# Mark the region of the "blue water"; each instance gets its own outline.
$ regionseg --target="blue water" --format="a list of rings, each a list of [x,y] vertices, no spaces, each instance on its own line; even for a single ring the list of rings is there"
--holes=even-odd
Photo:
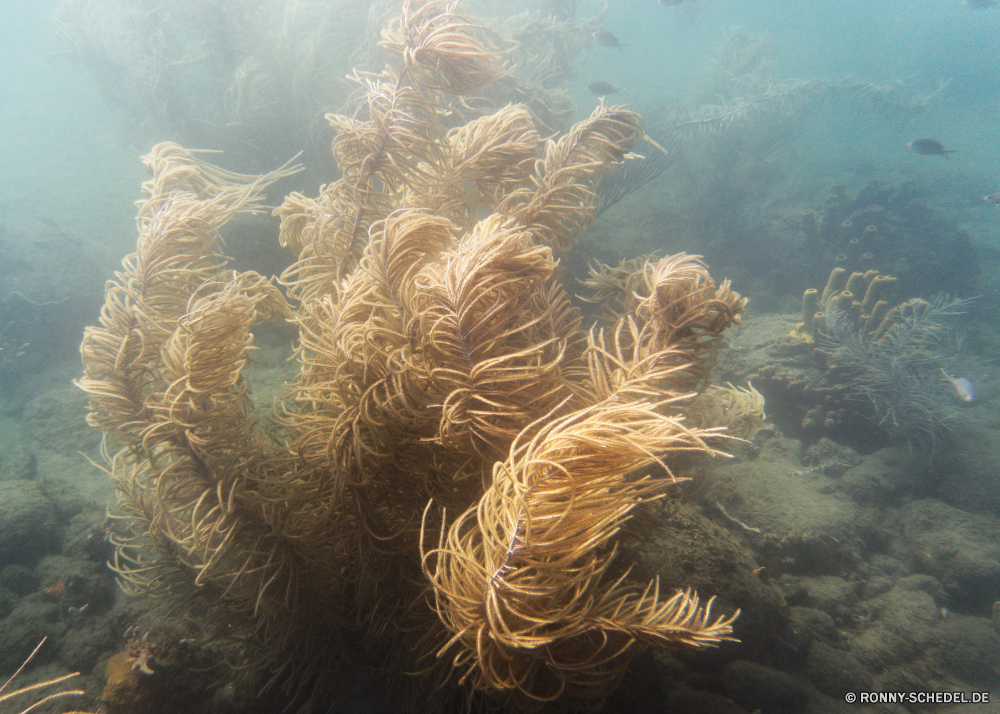
[[[751,647],[703,659],[644,665],[636,687],[624,686],[606,711],[640,711],[652,701],[706,714],[726,702],[736,713],[835,712],[842,692],[867,688],[987,691],[1000,698],[1000,486],[996,364],[1000,356],[1000,209],[983,198],[1000,191],[1000,6],[973,10],[958,0],[688,0],[672,7],[651,0],[481,1],[471,8],[498,27],[518,12],[573,8],[573,23],[614,33],[623,50],[582,42],[559,86],[574,103],[571,122],[585,119],[600,101],[586,87],[603,81],[622,89],[607,101],[627,105],[648,119],[650,133],[742,101],[755,110],[733,126],[680,134],[668,169],[606,210],[561,260],[569,279],[583,276],[589,259],[611,262],[652,252],[704,254],[714,277],[730,279],[752,302],[720,359],[719,380],[755,381],[768,398],[769,424],[754,442],[737,446],[731,468],[712,462],[716,480],[684,504],[690,551],[665,535],[636,557],[679,588],[699,578],[699,592],[744,609]],[[251,0],[229,3],[206,0],[6,0],[0,11],[0,674],[11,672],[46,634],[39,679],[82,670],[95,712],[109,655],[141,646],[132,623],[172,622],[131,607],[112,585],[104,510],[115,495],[100,462],[99,433],[85,425],[86,399],[69,381],[78,375],[82,329],[98,321],[106,283],[136,242],[135,206],[147,173],[138,158],[159,141],[177,141],[234,171],[263,173],[300,153],[307,169],[267,198],[275,206],[292,190],[312,196],[337,178],[324,112],[346,112],[351,69],[381,70],[367,33],[395,12],[393,3],[261,1],[260,8],[299,8],[255,24]],[[899,425],[881,428],[864,409],[864,387],[851,392],[858,409],[823,398],[848,382],[796,332],[804,289],[819,288],[841,256],[850,270],[873,268],[900,276],[899,301],[945,292],[969,301],[947,326],[926,328],[943,339],[907,378],[932,401],[933,445]],[[803,215],[822,212],[838,191],[859,205],[866,186],[877,188],[901,230],[865,267],[846,241],[818,247],[803,238]],[[277,247],[277,221],[265,216],[235,228],[231,249],[239,267],[276,275],[294,259]],[[73,7],[97,9],[93,28],[76,27],[84,48],[106,27],[133,28],[133,36],[105,41],[137,53],[123,64],[69,50],[53,19]],[[260,334],[258,402],[268,402],[295,373],[286,363],[291,334]],[[279,36],[290,40],[264,59],[280,67],[274,84],[248,85],[244,106],[230,85],[247,57]],[[759,52],[750,77],[729,75],[719,52],[735,36]],[[215,686],[192,675],[206,662],[192,658],[164,688],[205,693]],[[378,686],[359,682],[341,710],[376,711]],[[221,687],[214,706],[203,696],[200,711],[261,712]],[[975,383],[977,398],[967,404],[937,373],[944,368]],[[854,357],[897,376],[902,362],[855,345]],[[939,141],[948,157],[918,155],[906,144],[921,137]],[[791,92],[785,115],[763,101],[764,92]],[[863,85],[892,89],[891,102],[880,105],[859,89]],[[136,79],[155,64],[157,81],[145,86]],[[656,150],[644,142],[634,150],[650,157]]]

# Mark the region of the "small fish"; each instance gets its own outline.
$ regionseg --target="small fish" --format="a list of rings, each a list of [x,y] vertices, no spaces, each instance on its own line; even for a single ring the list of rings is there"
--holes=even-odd
[[[658,0],[660,5],[669,6],[674,6],[682,4],[686,0]]]
[[[962,4],[971,9],[986,9],[997,5],[1000,0],[964,0]]]
[[[969,379],[965,378],[955,378],[951,376],[942,368],[941,370],[946,380],[951,383],[960,398],[966,402],[972,402],[976,399],[975,387]]]
[[[947,154],[957,152],[953,150],[946,150],[942,144],[934,139],[922,138],[908,142],[907,146],[917,154],[933,156],[941,156],[947,159]]]
[[[623,48],[628,45],[623,45],[613,33],[603,29],[601,30],[597,30],[592,33],[593,39],[599,44],[605,47],[612,48],[616,48],[623,52]]]
[[[994,205],[1000,206],[1000,192],[996,192],[991,194],[990,194],[983,197],[984,200]]]
[[[588,90],[594,94],[600,96],[604,96],[610,94],[620,94],[622,88],[618,88],[607,82],[599,81],[593,83],[588,86]]]

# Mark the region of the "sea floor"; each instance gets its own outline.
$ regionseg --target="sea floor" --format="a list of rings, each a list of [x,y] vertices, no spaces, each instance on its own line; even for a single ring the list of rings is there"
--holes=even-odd
[[[642,518],[643,536],[622,535],[637,579],[659,577],[664,592],[693,586],[702,597],[717,596],[718,611],[742,610],[735,633],[742,640],[708,652],[651,652],[637,661],[604,711],[718,712],[959,711],[957,706],[846,704],[847,692],[988,692],[992,703],[961,711],[1000,711],[1000,641],[994,603],[1000,599],[1000,518],[987,506],[1000,490],[1000,448],[993,397],[989,392],[951,436],[952,442],[933,458],[889,444],[864,452],[825,437],[807,439],[783,433],[778,413],[747,444],[735,443],[732,458],[706,459],[686,466],[679,475],[692,477]],[[69,361],[37,374],[3,396],[0,429],[0,615],[0,672],[11,673],[44,636],[49,639],[19,685],[77,670],[87,695],[71,703],[74,708],[120,712],[100,700],[113,654],[135,652],[137,637],[133,625],[171,616],[182,631],[182,614],[164,615],[155,603],[125,596],[114,584],[104,512],[115,496],[101,465],[99,433],[85,424],[86,398],[71,382],[80,369]],[[795,316],[751,314],[729,338],[719,365],[730,379],[753,371],[770,346],[787,334]],[[260,328],[248,378],[257,404],[271,405],[295,370],[289,358],[293,333],[281,325]],[[169,678],[169,692],[202,687],[199,711],[258,711],[232,697],[215,704],[203,688],[215,686],[182,669],[153,667],[151,678]],[[0,705],[0,712],[19,712],[23,704]]]

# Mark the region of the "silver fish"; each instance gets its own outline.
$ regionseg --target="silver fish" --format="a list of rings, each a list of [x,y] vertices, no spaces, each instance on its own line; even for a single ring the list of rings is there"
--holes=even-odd
[[[612,48],[616,48],[623,52],[623,48],[627,45],[622,44],[616,36],[609,31],[601,29],[593,32],[592,35],[593,39],[599,44],[605,47]]]
[[[942,368],[941,370],[946,380],[951,383],[960,398],[966,402],[973,402],[976,397],[976,392],[973,384],[968,378],[955,378],[950,375]]]

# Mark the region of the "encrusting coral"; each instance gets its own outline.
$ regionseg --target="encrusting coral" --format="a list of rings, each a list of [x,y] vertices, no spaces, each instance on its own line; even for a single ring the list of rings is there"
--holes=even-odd
[[[721,453],[715,444],[761,418],[762,403],[755,392],[709,387],[708,375],[720,333],[737,320],[746,302],[725,283],[716,286],[698,258],[682,255],[594,269],[586,285],[609,313],[587,331],[563,284],[554,252],[567,250],[596,214],[599,182],[643,134],[637,114],[603,104],[560,139],[540,140],[527,109],[513,105],[449,130],[447,97],[475,92],[503,75],[504,42],[471,19],[457,2],[408,2],[383,34],[382,47],[396,59],[379,76],[354,75],[363,95],[351,116],[329,115],[337,135],[332,148],[344,175],[313,199],[292,193],[280,208],[281,242],[299,255],[278,286],[258,274],[227,271],[218,229],[236,214],[260,209],[263,189],[295,168],[254,177],[225,173],[174,145],[160,144],[145,160],[153,175],[139,208],[139,246],[109,286],[100,324],[84,334],[82,388],[90,394],[91,420],[121,449],[110,458],[125,536],[117,536],[117,567],[127,588],[185,598],[208,609],[218,634],[241,642],[244,671],[283,684],[300,703],[321,702],[352,662],[387,662],[526,707],[559,698],[575,707],[594,705],[615,685],[631,656],[645,646],[700,647],[731,639],[734,615],[714,617],[690,590],[662,598],[656,581],[638,587],[612,566],[615,535],[633,510],[675,482],[668,461],[679,452]],[[273,420],[256,414],[243,375],[255,321],[288,319],[299,328],[299,373]]]

